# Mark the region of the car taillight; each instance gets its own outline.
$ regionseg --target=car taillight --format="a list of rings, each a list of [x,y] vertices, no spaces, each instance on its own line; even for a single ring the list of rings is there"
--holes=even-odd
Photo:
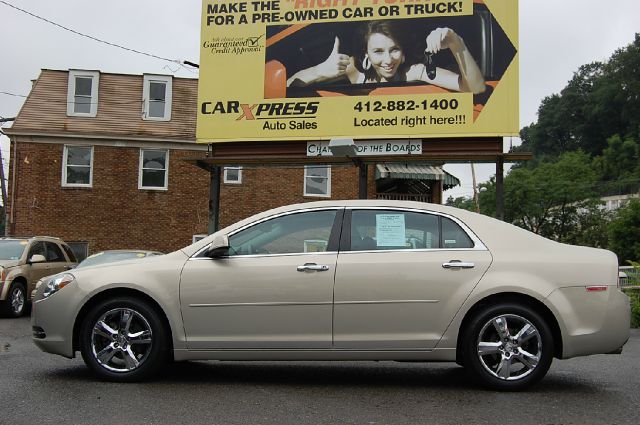
[[[599,285],[597,286],[586,286],[586,291],[589,292],[600,292],[605,291],[609,288],[608,287],[603,285]]]

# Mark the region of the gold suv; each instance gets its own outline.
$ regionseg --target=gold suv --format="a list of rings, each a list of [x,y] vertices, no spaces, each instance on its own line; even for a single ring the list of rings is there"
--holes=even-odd
[[[0,313],[5,316],[12,317],[19,317],[25,313],[26,307],[36,283],[41,278],[71,269],[77,264],[77,260],[68,245],[58,238],[39,236],[27,238],[0,238]]]

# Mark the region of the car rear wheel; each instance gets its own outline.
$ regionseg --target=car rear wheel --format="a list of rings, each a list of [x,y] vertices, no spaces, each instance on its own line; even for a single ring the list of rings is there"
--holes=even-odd
[[[2,304],[2,312],[4,316],[17,318],[21,316],[25,313],[26,307],[26,290],[24,284],[21,282],[14,282],[11,286],[6,300]]]
[[[129,382],[145,379],[156,373],[166,360],[167,334],[160,316],[152,306],[142,300],[123,298],[104,301],[94,308],[83,323],[80,336],[80,348],[84,361],[91,370],[101,378],[118,382]]]
[[[545,376],[552,362],[554,349],[551,330],[543,318],[529,307],[517,304],[501,304],[484,309],[472,319],[464,335],[463,344],[465,367],[487,387],[500,390],[521,390],[530,387]]]

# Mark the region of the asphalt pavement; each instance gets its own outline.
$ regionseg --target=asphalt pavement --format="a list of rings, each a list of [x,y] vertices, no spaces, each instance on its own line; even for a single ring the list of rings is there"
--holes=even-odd
[[[41,352],[32,342],[29,318],[0,320],[0,424],[56,424],[127,424],[366,424],[558,424],[637,424],[640,398],[640,330],[634,330],[621,355],[600,355],[554,362],[546,378],[530,391],[519,393],[503,393],[485,390],[474,385],[460,366],[446,363],[346,362],[190,362],[173,364],[158,378],[147,383],[126,384],[104,383],[92,377],[79,357],[71,360]]]

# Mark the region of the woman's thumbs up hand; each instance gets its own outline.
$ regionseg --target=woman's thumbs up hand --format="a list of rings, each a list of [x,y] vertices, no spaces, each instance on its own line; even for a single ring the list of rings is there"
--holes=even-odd
[[[332,50],[327,59],[323,62],[316,66],[316,73],[320,81],[334,79],[345,74],[347,67],[350,63],[350,59],[348,55],[342,54],[339,53],[340,39],[336,36]]]

